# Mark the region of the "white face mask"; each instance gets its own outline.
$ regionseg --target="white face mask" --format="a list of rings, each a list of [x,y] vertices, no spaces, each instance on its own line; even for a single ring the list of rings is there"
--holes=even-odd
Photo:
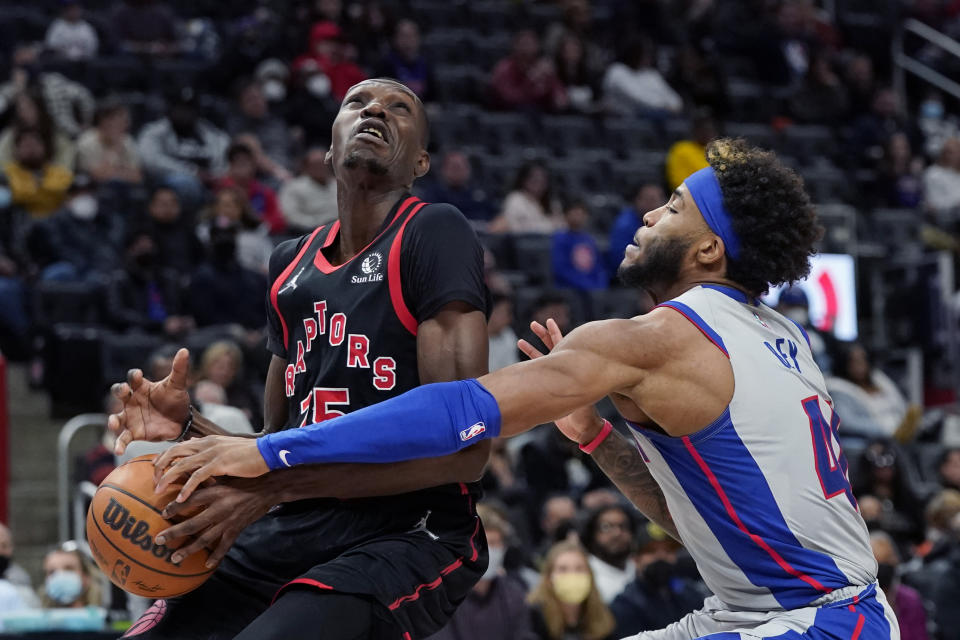
[[[481,578],[481,580],[493,580],[499,573],[502,568],[506,549],[503,547],[496,547],[492,546],[488,548],[489,559],[488,568]]]
[[[82,194],[73,198],[70,202],[69,207],[73,215],[78,219],[88,221],[96,217],[98,210],[98,203],[95,197],[89,194]]]
[[[321,98],[325,97],[329,95],[331,86],[329,78],[324,74],[320,73],[316,73],[308,79],[305,86],[309,93],[316,97]]]
[[[284,100],[286,96],[286,86],[281,80],[271,79],[262,84],[262,90],[267,100],[271,102],[278,102]]]

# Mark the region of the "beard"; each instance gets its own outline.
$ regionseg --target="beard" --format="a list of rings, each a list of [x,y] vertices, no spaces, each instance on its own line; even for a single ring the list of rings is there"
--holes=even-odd
[[[646,256],[639,262],[619,267],[617,274],[618,278],[626,287],[643,289],[648,291],[670,285],[678,279],[686,251],[689,249],[691,242],[680,238],[660,239],[648,244]]]
[[[371,175],[382,176],[387,174],[389,170],[388,165],[376,158],[365,157],[360,153],[355,151],[348,154],[344,160],[343,166],[348,169],[353,169],[362,167],[366,169]]]

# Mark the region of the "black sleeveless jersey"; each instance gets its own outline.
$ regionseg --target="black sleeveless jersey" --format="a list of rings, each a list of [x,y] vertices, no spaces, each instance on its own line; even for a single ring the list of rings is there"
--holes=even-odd
[[[336,241],[340,221],[319,228],[307,236],[280,244],[271,258],[271,287],[268,294],[269,350],[288,361],[283,378],[289,411],[285,429],[323,421],[390,398],[418,386],[417,327],[450,301],[462,301],[486,312],[487,294],[483,279],[483,251],[475,234],[462,214],[450,205],[425,203],[412,196],[404,196],[393,208],[376,237],[354,257],[341,265],[331,266],[322,251]]]

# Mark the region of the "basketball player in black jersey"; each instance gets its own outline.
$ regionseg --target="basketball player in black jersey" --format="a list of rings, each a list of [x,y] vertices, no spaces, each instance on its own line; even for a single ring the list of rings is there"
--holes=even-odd
[[[423,105],[409,89],[393,80],[373,79],[350,89],[336,118],[328,157],[337,179],[339,220],[277,247],[270,260],[271,286],[268,297],[268,347],[273,354],[265,387],[265,431],[296,428],[385,400],[423,383],[476,377],[487,372],[487,351],[482,249],[464,216],[449,204],[427,204],[408,194],[413,181],[428,172],[427,123]],[[158,602],[126,635],[139,638],[189,640],[301,638],[410,640],[425,637],[442,627],[487,566],[486,541],[474,508],[489,449],[473,447],[455,456],[385,465],[333,465],[284,470],[252,482],[227,479],[196,492],[186,503],[168,506],[169,516],[199,506],[204,511],[156,536],[162,540],[190,534],[194,541],[179,552],[185,556],[206,546],[220,567],[202,587],[182,597]],[[123,411],[110,417],[120,453],[132,439],[162,440],[222,433],[221,429],[190,409],[185,384],[189,355],[181,349],[167,378],[151,383],[136,369],[113,392],[125,402]]]

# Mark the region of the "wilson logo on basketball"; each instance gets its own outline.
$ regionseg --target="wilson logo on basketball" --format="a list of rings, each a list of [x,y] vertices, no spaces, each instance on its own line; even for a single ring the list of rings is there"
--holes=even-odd
[[[103,523],[121,534],[122,538],[130,541],[130,543],[152,553],[155,557],[164,559],[168,563],[174,566],[180,565],[171,561],[173,550],[163,545],[156,544],[151,533],[149,524],[130,515],[129,510],[112,497],[109,502],[103,511],[102,516]]]

